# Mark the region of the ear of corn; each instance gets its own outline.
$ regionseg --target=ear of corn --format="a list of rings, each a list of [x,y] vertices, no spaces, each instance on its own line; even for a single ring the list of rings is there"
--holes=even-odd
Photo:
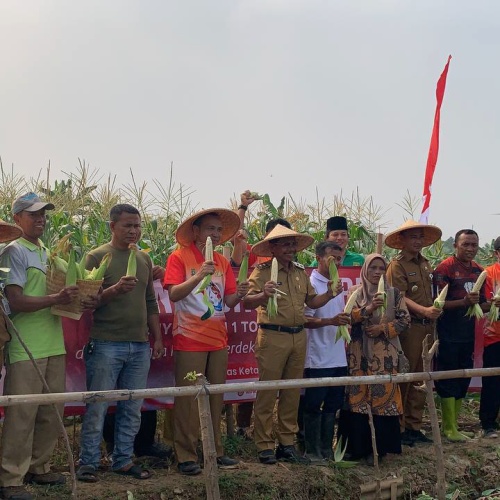
[[[213,261],[213,246],[212,242],[211,237],[207,237],[205,249],[205,261]],[[204,291],[208,286],[211,282],[212,276],[207,274],[200,283],[194,293],[200,293]]]
[[[342,338],[346,343],[351,343],[351,337],[347,325],[341,325],[337,327],[337,332],[336,336],[335,341],[336,342]],[[357,297],[360,289],[356,289],[350,296],[344,308],[343,312],[350,315],[356,303]]]
[[[267,307],[267,314],[270,320],[271,319],[277,316],[278,311],[277,292],[273,296],[269,297]],[[270,280],[276,282],[277,282],[278,278],[278,263],[275,257],[274,259],[273,257],[271,265],[271,271]]]
[[[241,263],[238,275],[237,282],[240,283],[244,282],[247,280],[248,270],[248,251],[244,256]]]
[[[492,299],[490,310],[488,314],[488,320],[492,323],[499,320],[499,309],[494,303],[494,301],[500,299],[500,286],[497,286],[496,291]]]
[[[70,250],[69,255],[69,259],[67,268],[65,285],[68,286],[76,285],[76,281],[78,277],[77,272],[77,267],[75,259],[75,252],[74,250]]]
[[[104,255],[98,268],[94,268],[91,272],[87,274],[86,279],[91,280],[101,280],[103,279],[112,257],[111,252]]]
[[[435,300],[433,304],[434,306],[435,307],[439,309],[443,309],[446,299],[449,285],[447,284],[441,291],[438,296]]]
[[[78,273],[81,277],[78,279],[86,279],[86,277],[88,273],[85,266],[86,262],[87,253],[83,253],[82,257],[77,266],[79,271]]]
[[[484,316],[483,312],[479,304],[474,304],[468,307],[466,314],[467,317],[474,317],[479,319]],[[478,277],[472,289],[471,293],[479,293],[484,282],[487,276],[487,272],[483,271]]]
[[[256,200],[260,200],[262,199],[262,195],[261,195],[257,192],[251,192],[250,197]]]
[[[382,274],[379,280],[377,294],[382,296],[384,302],[383,305],[378,308],[378,312],[381,317],[385,312],[387,308],[387,294],[385,290],[385,282],[384,275]]]
[[[337,295],[337,288],[339,280],[339,275],[337,267],[335,262],[335,258],[331,256],[328,260],[329,264],[329,277],[332,282],[331,288],[334,295]]]
[[[126,275],[127,276],[135,277],[137,273],[137,247],[135,244],[131,244],[130,246],[129,244],[129,256],[127,268]]]

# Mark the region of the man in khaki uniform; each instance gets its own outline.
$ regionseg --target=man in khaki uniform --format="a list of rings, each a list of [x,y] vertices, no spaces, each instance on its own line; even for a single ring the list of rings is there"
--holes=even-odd
[[[281,225],[277,225],[263,240],[252,247],[252,251],[255,255],[265,257],[275,257],[278,263],[278,281],[271,281],[271,272],[272,260],[256,267],[249,278],[250,289],[243,301],[245,308],[252,309],[258,308],[258,319],[259,327],[256,346],[256,354],[259,370],[259,381],[303,378],[307,340],[305,328],[304,304],[313,309],[321,307],[334,297],[330,285],[325,293],[318,295],[312,286],[303,266],[294,261],[295,253],[311,245],[314,241],[311,236],[298,233]],[[261,463],[272,464],[278,459],[296,463],[308,463],[309,460],[299,456],[294,445],[294,438],[298,429],[297,417],[300,389],[279,390],[277,439],[279,443],[275,456],[275,441],[272,435],[273,415],[277,391],[258,391],[255,405],[255,414],[254,437]],[[269,298],[278,293],[278,310],[276,316],[270,317],[266,308]]]
[[[422,342],[428,334],[434,337],[436,319],[440,316],[441,310],[433,307],[432,286],[432,267],[428,261],[421,253],[421,249],[434,243],[440,239],[442,233],[439,228],[409,220],[397,229],[386,236],[385,244],[392,248],[399,249],[400,253],[390,262],[386,273],[389,283],[400,290],[404,294],[406,304],[411,316],[411,327],[400,335],[400,339],[403,350],[410,363],[410,372],[419,372],[423,371],[422,354]],[[400,384],[403,401],[404,413],[401,424],[402,444],[413,446],[415,442],[430,443],[430,439],[421,432],[422,416],[426,398],[425,393],[417,388],[418,383]]]

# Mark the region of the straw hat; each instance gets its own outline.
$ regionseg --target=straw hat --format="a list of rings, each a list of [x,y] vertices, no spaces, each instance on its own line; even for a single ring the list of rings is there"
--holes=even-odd
[[[8,223],[0,219],[0,243],[6,243],[14,240],[22,236],[23,232],[21,228],[16,225]]]
[[[200,211],[191,216],[183,222],[178,228],[175,234],[176,240],[181,246],[189,246],[195,239],[193,228],[193,223],[199,218],[208,214],[215,214],[221,219],[223,229],[221,239],[219,245],[231,239],[240,227],[240,220],[237,214],[230,210],[222,208],[213,208]]]
[[[270,241],[273,240],[284,238],[294,237],[297,242],[296,252],[300,251],[310,246],[314,242],[314,238],[309,235],[299,233],[278,224],[263,240],[253,245],[251,250],[256,256],[267,257],[272,257]]]
[[[422,229],[424,234],[424,241],[423,246],[426,247],[436,242],[441,238],[442,232],[437,226],[429,225],[420,223],[413,220],[407,220],[397,229],[387,234],[385,240],[385,244],[389,247],[396,249],[403,249],[403,244],[401,238],[401,232],[414,229]]]

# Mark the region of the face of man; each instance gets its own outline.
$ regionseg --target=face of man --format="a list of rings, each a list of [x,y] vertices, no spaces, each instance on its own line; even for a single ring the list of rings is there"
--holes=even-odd
[[[270,245],[271,251],[273,255],[281,265],[287,265],[293,261],[296,253],[297,243],[295,237],[287,237],[285,238],[278,238],[275,242],[271,240]]]
[[[141,219],[139,215],[122,212],[119,217],[118,220],[109,222],[112,234],[112,244],[115,248],[124,249],[128,248],[130,244],[134,244],[138,242],[141,236]]]
[[[203,217],[199,225],[193,225],[193,230],[195,238],[195,244],[205,246],[207,237],[210,236],[214,247],[221,241],[223,228],[222,223],[220,217],[208,215]]]
[[[22,211],[14,215],[14,219],[17,225],[21,227],[23,231],[23,237],[33,243],[37,243],[39,238],[41,237],[44,231],[46,223],[46,213],[45,209],[34,212]]]
[[[327,240],[332,241],[339,245],[344,253],[347,247],[349,240],[349,236],[347,231],[345,230],[332,230],[329,234]]]
[[[479,243],[478,236],[474,234],[461,234],[458,238],[457,242],[454,245],[456,252],[456,256],[459,261],[466,263],[470,263],[475,257],[478,251]]]
[[[330,248],[325,248],[325,256],[317,256],[318,266],[318,272],[324,276],[329,278],[329,261],[330,257],[333,257],[338,268],[339,267],[342,259],[342,251]]]
[[[410,229],[402,232],[400,237],[402,244],[404,250],[413,255],[416,255],[422,250],[424,241],[424,233],[423,229]]]

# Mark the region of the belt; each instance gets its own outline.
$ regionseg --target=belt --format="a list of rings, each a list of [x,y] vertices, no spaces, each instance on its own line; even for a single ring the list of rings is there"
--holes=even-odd
[[[415,323],[423,325],[428,325],[433,323],[433,320],[432,320],[425,318],[418,318],[412,317],[411,320],[412,323]]]
[[[300,333],[304,328],[303,324],[295,327],[290,327],[273,324],[259,324],[258,326],[263,329],[271,330],[275,331],[288,333],[291,334],[295,334]]]

